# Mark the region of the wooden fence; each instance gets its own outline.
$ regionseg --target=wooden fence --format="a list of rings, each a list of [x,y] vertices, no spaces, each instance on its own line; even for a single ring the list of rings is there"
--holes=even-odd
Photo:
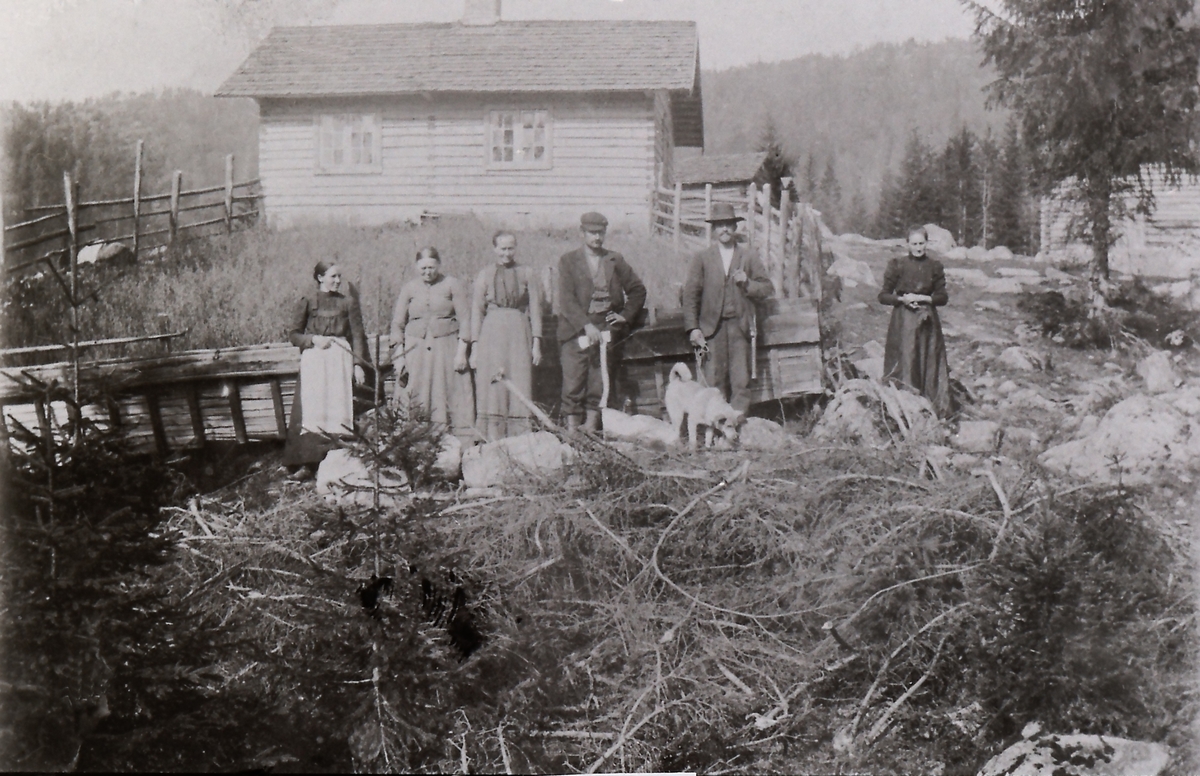
[[[109,199],[81,200],[78,186],[69,173],[64,173],[63,203],[26,208],[28,220],[4,226],[3,262],[6,275],[11,278],[26,270],[42,265],[56,273],[75,264],[80,250],[89,245],[120,242],[129,249],[135,259],[141,254],[163,247],[181,238],[219,231],[232,232],[236,224],[249,222],[258,216],[257,202],[260,197],[257,179],[234,182],[234,155],[225,158],[225,179],[222,184],[188,190],[183,189],[183,171],[174,171],[169,192],[153,194],[142,191],[143,142],[139,140],[136,147],[135,168],[129,197]]]

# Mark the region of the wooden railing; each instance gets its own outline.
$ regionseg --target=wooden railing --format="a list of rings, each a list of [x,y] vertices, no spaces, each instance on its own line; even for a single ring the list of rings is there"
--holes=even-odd
[[[222,184],[188,190],[183,189],[183,172],[174,171],[170,192],[151,194],[142,191],[143,141],[137,143],[131,197],[81,201],[77,183],[65,171],[62,203],[27,208],[28,220],[4,226],[3,261],[6,275],[10,278],[40,265],[57,271],[75,261],[80,250],[89,245],[121,242],[136,258],[141,254],[156,250],[179,239],[215,231],[232,232],[237,224],[248,223],[258,216],[258,179],[234,182],[234,155],[225,158],[225,179]]]

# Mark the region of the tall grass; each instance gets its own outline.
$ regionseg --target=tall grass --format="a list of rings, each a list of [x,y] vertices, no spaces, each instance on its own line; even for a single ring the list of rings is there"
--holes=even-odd
[[[416,226],[398,225],[367,227],[321,225],[276,231],[262,226],[227,236],[200,239],[182,244],[161,259],[125,269],[84,267],[84,289],[103,287],[98,296],[80,309],[81,336],[86,339],[154,334],[162,329],[189,330],[181,348],[216,348],[284,340],[292,306],[301,295],[316,289],[311,273],[317,261],[334,259],[342,266],[344,277],[359,286],[367,332],[386,332],[394,301],[403,283],[416,277],[413,259],[419,247],[435,245],[443,258],[443,271],[468,285],[478,271],[492,261],[491,237],[499,225],[464,216]],[[9,285],[4,304],[5,335],[10,346],[67,342],[69,309],[52,277]],[[625,255],[647,285],[650,304],[663,308],[677,307],[688,256],[676,254],[671,243],[629,230],[611,230],[606,246]],[[580,245],[578,230],[518,230],[518,261],[538,269],[556,264],[560,255]]]

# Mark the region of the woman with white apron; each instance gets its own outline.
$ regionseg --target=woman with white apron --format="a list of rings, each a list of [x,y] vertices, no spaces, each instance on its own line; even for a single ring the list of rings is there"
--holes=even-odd
[[[301,362],[284,451],[284,464],[292,470],[291,479],[302,480],[312,477],[315,467],[333,446],[329,437],[348,437],[353,431],[353,405],[352,382],[365,383],[364,363],[368,363],[368,352],[359,301],[352,287],[343,295],[341,270],[338,265],[319,262],[312,273],[318,285],[316,293],[302,297],[294,309],[288,339],[301,350]]]

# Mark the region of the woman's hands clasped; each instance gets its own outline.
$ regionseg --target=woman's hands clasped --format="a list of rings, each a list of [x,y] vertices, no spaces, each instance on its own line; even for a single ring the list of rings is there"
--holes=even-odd
[[[900,302],[911,310],[919,310],[923,304],[932,304],[932,296],[913,293],[905,293],[898,298]]]

